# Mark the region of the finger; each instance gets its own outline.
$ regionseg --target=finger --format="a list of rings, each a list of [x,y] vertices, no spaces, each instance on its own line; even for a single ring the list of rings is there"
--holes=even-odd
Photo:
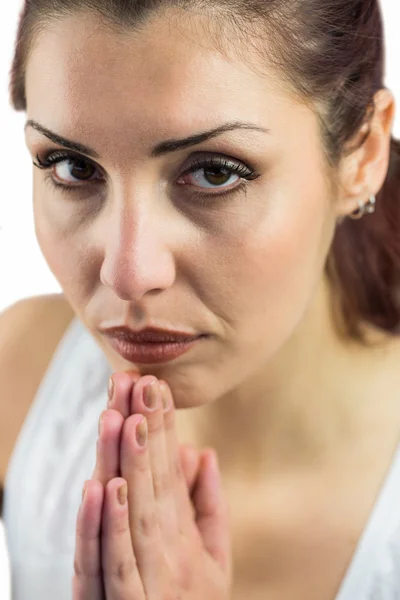
[[[100,545],[100,536],[104,490],[103,486],[99,482],[90,480],[86,482],[86,491],[80,509],[78,513],[76,531],[76,545],[74,558],[73,595],[73,600],[105,600],[102,579]]]
[[[170,469],[172,476],[175,493],[175,499],[178,517],[178,529],[187,536],[193,530],[194,522],[193,517],[194,513],[189,490],[182,466],[180,453],[175,424],[175,408],[171,392],[167,383],[161,379],[160,384],[165,406],[164,425],[168,459],[170,463]]]
[[[212,449],[208,449],[202,452],[199,475],[193,497],[196,511],[196,523],[203,540],[204,545],[209,554],[215,559],[225,572],[229,573],[232,567],[231,562],[231,542],[229,522],[229,509],[223,493],[219,467],[216,452]]]
[[[127,483],[121,478],[115,478],[108,483],[105,489],[102,528],[102,561],[104,585],[107,599],[130,600],[145,600],[145,593],[133,550],[129,521],[127,497]]]
[[[133,369],[127,371],[115,373],[110,377],[108,391],[109,395],[108,408],[111,408],[120,412],[125,419],[131,414],[130,410],[132,390],[136,382],[140,380],[141,376],[137,370]]]
[[[176,500],[176,495],[170,470],[170,463],[166,444],[164,428],[164,414],[159,381],[153,376],[144,376],[136,385],[133,391],[132,412],[142,414],[146,417],[148,428],[148,446],[155,501],[157,505],[158,521],[162,537],[166,543],[173,543],[177,541],[178,525],[178,520]]]
[[[201,453],[193,445],[189,444],[180,444],[179,447],[179,452],[180,456],[181,466],[188,489],[190,495],[192,494],[197,477],[199,472],[200,463],[200,459]]]
[[[120,443],[123,423],[125,418],[130,414],[130,399],[133,386],[135,382],[140,379],[140,375],[136,370],[131,370],[120,373],[117,373],[110,377],[109,384],[109,399],[108,406],[114,408],[105,411],[101,414],[99,422],[99,438],[97,443],[96,458],[96,463],[92,478],[98,480],[105,486],[112,478],[120,476]]]
[[[178,451],[180,456],[181,466],[183,474],[191,501],[191,515],[192,523],[194,523],[196,514],[193,502],[191,498],[195,487],[199,472],[201,453],[191,445],[187,444],[185,445],[179,445]],[[183,525],[181,529],[183,532]]]
[[[97,442],[96,461],[92,479],[100,481],[104,487],[111,479],[120,475],[120,443],[124,419],[120,412],[113,410],[105,410],[102,414],[99,421],[99,437]]]
[[[128,508],[129,520],[133,550],[146,594],[151,598],[162,598],[162,581],[164,564],[164,547],[158,523],[158,512],[155,500],[152,475],[147,440],[147,421],[142,415],[134,414],[125,421],[122,434],[121,462],[121,472],[128,485]]]

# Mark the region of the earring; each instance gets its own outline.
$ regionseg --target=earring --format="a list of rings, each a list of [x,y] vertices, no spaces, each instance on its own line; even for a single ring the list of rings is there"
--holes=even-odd
[[[367,214],[371,214],[375,212],[376,201],[376,197],[374,195],[369,198],[369,200],[365,203],[359,200],[358,203],[359,208],[354,211],[348,215],[352,219],[356,220],[360,219]]]

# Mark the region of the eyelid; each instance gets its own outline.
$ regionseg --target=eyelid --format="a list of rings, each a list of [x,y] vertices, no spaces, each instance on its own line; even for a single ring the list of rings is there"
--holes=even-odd
[[[214,160],[219,161],[223,161],[235,163],[243,164],[251,170],[253,169],[244,159],[240,159],[222,151],[208,151],[204,150],[202,151],[192,152],[183,163],[180,168],[181,173],[186,173],[190,170],[193,165],[197,165],[202,162]]]
[[[224,198],[240,192],[253,180],[257,179],[262,175],[248,163],[218,151],[198,151],[191,154],[180,168],[173,175],[174,185],[178,185],[193,188],[192,195],[197,196],[199,204],[205,204],[220,201]],[[95,177],[91,179],[70,182],[57,179],[52,172],[52,167],[65,161],[72,160],[82,160],[93,167],[97,171],[101,172],[106,182],[108,178],[107,174],[98,163],[85,155],[68,149],[55,149],[45,153],[43,159],[37,158],[38,162],[45,163],[51,161],[50,165],[41,168],[47,171],[46,177],[56,188],[65,193],[81,193],[90,186],[103,182],[103,178]],[[217,187],[211,192],[212,188],[200,188],[178,180],[201,170],[205,170],[215,167],[232,171],[232,175],[237,175],[239,179],[237,187],[229,188],[224,191],[224,187]],[[210,192],[196,192],[196,189],[208,189]]]
[[[59,150],[55,149],[57,150],[47,152],[42,160],[47,161],[51,160],[55,164],[62,161],[72,159],[78,160],[82,160],[96,168],[104,172],[104,169],[97,162],[83,154],[81,154],[72,150]],[[59,157],[59,161],[54,161],[54,157]]]
[[[204,163],[207,161],[216,163],[220,163],[222,167],[227,167],[229,163],[236,166],[240,164],[251,172],[256,172],[251,166],[242,160],[228,155],[222,152],[210,151],[197,151],[189,156],[179,168],[174,169],[176,177],[191,173],[197,169],[199,170],[205,167]],[[92,159],[83,154],[71,150],[63,149],[54,149],[44,153],[42,159],[37,152],[36,157],[39,165],[51,161],[52,166],[61,162],[72,159],[79,160],[83,160],[88,164],[101,171],[104,176],[106,173],[102,166]],[[55,158],[59,158],[59,160],[52,160]]]
[[[68,161],[80,160],[88,164],[103,175],[107,181],[107,178],[104,169],[94,161],[85,155],[69,150],[60,149],[62,150],[55,149],[44,153],[43,157],[40,157],[38,152],[36,155],[37,164],[33,163],[36,167],[45,171],[49,171],[49,177],[57,182],[57,179],[51,174],[52,168],[61,163]],[[77,189],[81,188],[85,185],[92,184],[102,180],[102,178],[96,177],[91,179],[83,180],[79,183],[79,179],[76,183],[70,182],[58,183],[58,187],[62,187],[70,189]]]

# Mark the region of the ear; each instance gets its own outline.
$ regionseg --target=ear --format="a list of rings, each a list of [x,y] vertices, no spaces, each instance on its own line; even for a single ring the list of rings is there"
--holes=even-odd
[[[383,88],[374,95],[374,112],[370,122],[363,125],[354,139],[350,140],[349,144],[357,146],[368,131],[368,127],[370,127],[369,135],[361,147],[343,159],[340,169],[340,195],[337,200],[336,209],[338,217],[345,217],[358,208],[358,201],[366,202],[370,196],[377,194],[382,187],[386,177],[389,164],[390,152],[390,142],[395,111],[395,100],[390,90]]]

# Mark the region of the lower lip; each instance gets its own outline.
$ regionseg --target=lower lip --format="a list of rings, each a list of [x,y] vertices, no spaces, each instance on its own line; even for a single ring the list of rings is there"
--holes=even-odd
[[[156,364],[166,362],[177,358],[187,352],[197,344],[205,336],[201,336],[189,342],[173,342],[157,343],[153,342],[141,343],[133,343],[115,338],[109,338],[111,345],[122,357],[131,362],[142,364]]]

